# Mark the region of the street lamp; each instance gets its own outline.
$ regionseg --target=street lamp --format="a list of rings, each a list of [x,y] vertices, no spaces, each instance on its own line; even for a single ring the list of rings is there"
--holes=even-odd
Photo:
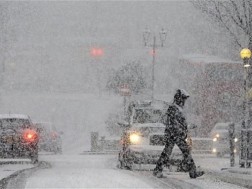
[[[249,60],[251,56],[251,51],[247,48],[245,48],[241,50],[240,55],[244,62],[244,67],[246,68],[250,67]]]
[[[247,48],[245,48],[241,50],[240,55],[243,60],[243,65],[245,69],[244,74],[244,104],[243,102],[244,119],[242,124],[241,141],[241,150],[240,163],[241,161],[244,165],[245,163],[245,168],[249,167],[248,158],[248,143],[249,145],[248,136],[248,128],[249,112],[247,91],[248,85],[248,80],[247,82],[248,76],[249,70],[248,70],[251,65],[250,66],[249,60],[251,56],[251,51]]]
[[[151,33],[149,29],[147,27],[143,33],[143,38],[145,47],[146,46],[152,47],[152,87],[151,85],[152,91],[151,99],[153,102],[154,98],[154,88],[155,78],[154,74],[155,70],[155,64],[156,48],[159,47],[163,47],[166,39],[167,32],[163,27],[159,33],[160,37],[160,40],[161,44],[159,45],[156,44],[156,36],[154,33],[153,38],[153,43],[151,44],[147,43],[149,42],[150,35]]]

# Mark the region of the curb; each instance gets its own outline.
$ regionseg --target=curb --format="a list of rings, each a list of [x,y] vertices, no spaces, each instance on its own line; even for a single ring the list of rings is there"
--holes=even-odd
[[[13,173],[6,177],[1,179],[0,182],[0,189],[6,189],[7,186],[10,180],[14,178],[27,171],[31,171],[34,170],[34,171],[39,168],[43,166],[44,164],[45,166],[45,162],[39,162],[39,163],[34,165],[34,167],[22,169],[23,170],[19,170]],[[49,166],[47,165],[48,166],[44,168],[46,168]]]

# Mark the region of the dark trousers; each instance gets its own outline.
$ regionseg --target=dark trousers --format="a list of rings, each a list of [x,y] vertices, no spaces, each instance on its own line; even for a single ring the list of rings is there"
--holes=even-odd
[[[169,159],[172,152],[173,148],[175,144],[178,146],[182,153],[184,158],[184,160],[187,165],[189,169],[189,173],[193,173],[196,171],[196,167],[193,159],[191,155],[190,149],[185,139],[183,139],[179,137],[173,137],[169,135],[168,137],[166,134],[165,139],[166,137],[165,146],[165,147],[160,157],[157,162],[156,167],[154,170],[155,171],[163,171],[163,166],[168,164],[169,163]]]

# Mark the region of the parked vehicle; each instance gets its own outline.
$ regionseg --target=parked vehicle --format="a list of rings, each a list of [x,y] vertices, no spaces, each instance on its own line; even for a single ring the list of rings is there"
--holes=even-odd
[[[57,153],[62,153],[62,143],[61,134],[52,123],[45,122],[41,122],[35,124],[40,136],[40,139],[38,144],[39,150],[40,151],[52,152]]]
[[[217,123],[212,130],[210,134],[211,139],[212,137],[213,142],[213,146],[212,151],[217,157],[221,157],[225,155],[226,154],[230,153],[230,148],[229,131],[229,127],[230,123]],[[235,124],[235,139],[234,137],[235,147],[234,152],[237,153],[238,153],[239,149],[239,142],[237,141],[240,141],[240,127],[242,127],[238,124]]]
[[[210,154],[212,153],[213,141],[211,138],[194,137],[193,137],[190,137],[191,143],[188,144],[191,144],[191,152],[194,154]]]
[[[30,117],[26,115],[16,114],[1,114],[0,117],[0,158],[30,158],[32,163],[37,163],[38,161],[38,144],[39,136],[34,126],[31,121]]]

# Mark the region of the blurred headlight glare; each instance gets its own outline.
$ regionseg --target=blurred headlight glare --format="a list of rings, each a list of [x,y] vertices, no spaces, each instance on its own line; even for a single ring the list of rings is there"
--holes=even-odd
[[[216,142],[217,140],[217,138],[213,138],[213,141]]]
[[[140,135],[136,133],[132,133],[130,136],[130,142],[133,144],[138,144],[140,141]]]

